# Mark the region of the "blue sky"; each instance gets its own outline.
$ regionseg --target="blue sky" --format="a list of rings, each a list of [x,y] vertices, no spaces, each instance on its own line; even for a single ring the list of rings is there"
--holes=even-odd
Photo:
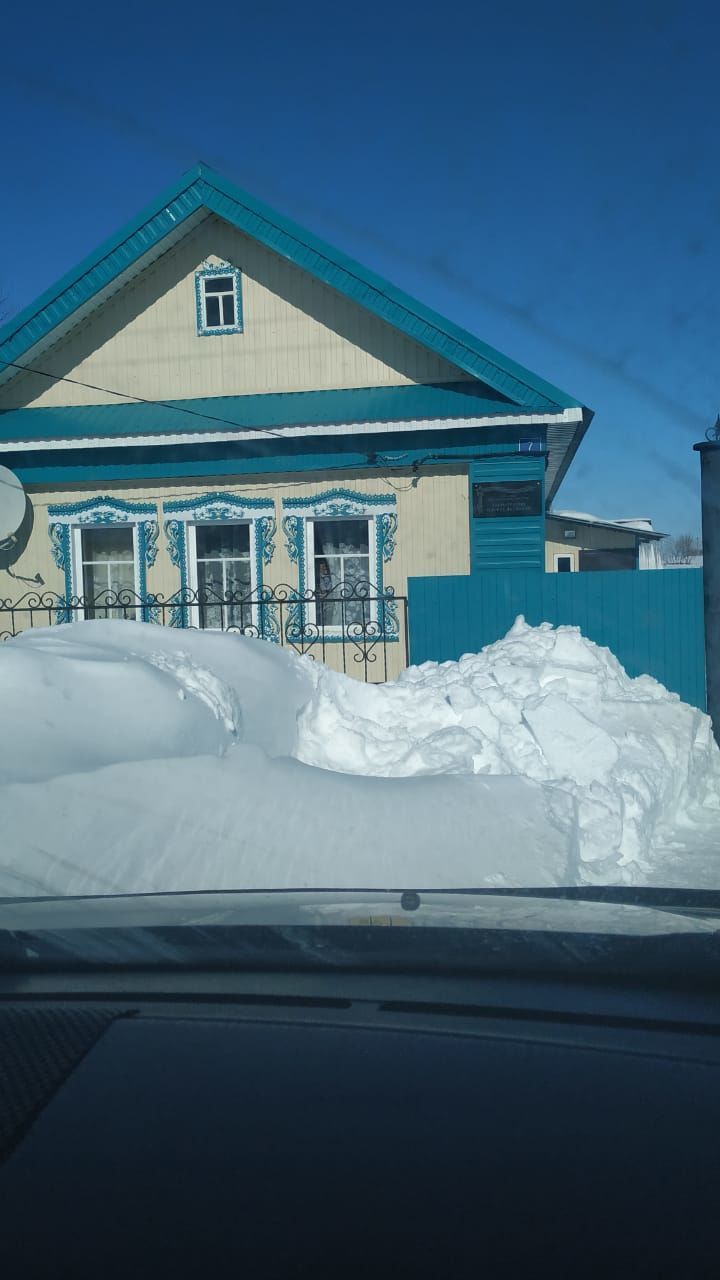
[[[280,3],[265,6],[125,3],[118,9],[40,3],[13,7],[4,15],[0,86],[4,157],[0,204],[0,288],[7,314],[24,305],[200,158],[587,404],[597,415],[556,503],[612,517],[647,515],[669,532],[699,531],[699,467],[692,449],[720,410],[720,201],[718,52],[720,16],[712,4],[606,0],[602,5],[555,3],[394,4]]]

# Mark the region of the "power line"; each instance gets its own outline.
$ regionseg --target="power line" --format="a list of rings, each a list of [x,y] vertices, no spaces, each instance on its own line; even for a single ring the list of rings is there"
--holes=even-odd
[[[64,375],[59,375],[1,358],[0,364],[57,382],[63,382],[141,404],[163,408],[227,426],[237,430],[246,430],[259,432],[279,439],[283,438],[280,432],[264,427],[240,424],[218,416],[191,409],[176,403],[159,400],[153,400],[89,383]]]
[[[250,430],[260,432],[278,439],[284,439],[281,433],[268,428],[245,426],[217,416],[203,413],[169,402],[151,400],[88,383],[66,376],[54,374],[0,358],[0,364],[56,381],[61,381],[135,402],[170,409],[224,425],[240,430]],[[390,479],[383,478],[383,483],[400,493],[416,486],[414,482],[406,487],[400,488],[392,483]],[[355,464],[348,466],[333,467],[332,470],[363,470]],[[145,494],[148,499],[167,500],[167,494]],[[52,505],[52,502],[33,504],[39,507]],[[189,496],[205,497],[204,492]],[[395,464],[402,472],[403,464]]]
[[[0,364],[54,381],[67,383],[142,404],[162,407],[240,430],[251,430],[263,433],[278,439],[284,439],[281,433],[268,428],[245,426],[224,418],[190,409],[171,402],[151,400],[92,384],[67,376],[54,374],[15,362],[0,358]],[[163,493],[151,494],[143,493],[144,500],[168,501],[168,491]],[[332,467],[333,470],[365,470],[356,464]],[[394,484],[389,478],[381,477],[383,483],[399,492],[405,491]],[[45,502],[33,502],[34,507],[44,507],[52,505],[55,498]],[[207,495],[205,490],[189,495],[183,490],[184,496],[203,498]],[[292,487],[305,481],[289,481],[284,487]],[[402,463],[395,462],[393,469],[404,470]]]
[[[138,490],[138,501],[147,502],[155,501],[163,503],[173,501],[176,495],[174,491],[185,500],[207,498],[223,477],[208,478],[206,489],[187,490],[177,477],[169,477],[167,489],[161,492],[148,492],[141,481],[107,480],[107,490],[120,487],[125,494],[131,487]],[[268,497],[280,496],[289,489],[307,485],[309,473],[297,479],[281,481],[258,481],[255,476],[227,477],[226,482],[229,491],[254,488],[272,490]],[[389,477],[373,471],[372,465],[342,464],[331,467],[333,472],[348,471],[354,473],[368,471],[382,484],[398,492],[405,492],[417,487],[417,475],[413,476],[411,483],[402,487],[394,484]],[[57,503],[58,499],[56,495],[37,502],[33,493],[32,504],[35,510],[45,509]],[[395,466],[395,472],[410,471],[410,467]]]

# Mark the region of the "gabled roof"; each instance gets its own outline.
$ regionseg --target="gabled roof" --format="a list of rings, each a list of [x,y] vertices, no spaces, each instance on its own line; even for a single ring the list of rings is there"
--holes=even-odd
[[[42,295],[0,329],[0,361],[26,363],[36,357],[114,291],[192,229],[203,217],[213,213],[376,315],[518,406],[554,411],[581,406],[579,402],[424,305],[336,249],[230,183],[201,163]],[[0,367],[0,379],[14,375],[14,369]],[[592,414],[584,413],[586,426]]]

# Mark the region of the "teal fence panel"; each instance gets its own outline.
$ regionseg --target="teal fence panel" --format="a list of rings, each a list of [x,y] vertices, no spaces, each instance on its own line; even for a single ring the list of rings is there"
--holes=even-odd
[[[526,571],[475,573],[469,577],[411,578],[408,585],[408,611],[410,662],[455,660],[467,652],[475,652],[503,636],[521,613],[529,624],[577,625],[586,637],[611,650],[632,677],[647,672],[690,704],[706,709],[702,569],[672,569],[651,571],[590,572],[563,574]]]

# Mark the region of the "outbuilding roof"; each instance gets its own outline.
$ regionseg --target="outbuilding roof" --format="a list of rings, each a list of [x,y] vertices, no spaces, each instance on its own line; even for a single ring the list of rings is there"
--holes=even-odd
[[[668,536],[667,534],[654,530],[650,521],[646,518],[611,520],[600,518],[588,513],[571,510],[562,510],[552,509],[547,511],[547,518],[596,527],[603,527],[636,534],[642,538],[652,540],[659,540]]]

